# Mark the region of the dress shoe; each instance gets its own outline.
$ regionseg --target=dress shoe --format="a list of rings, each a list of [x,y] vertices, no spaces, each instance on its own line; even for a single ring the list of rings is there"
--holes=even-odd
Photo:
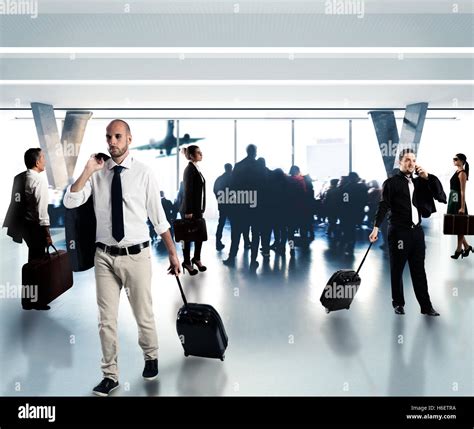
[[[433,308],[432,308],[427,311],[421,311],[422,314],[430,316],[440,316],[440,314]]]
[[[230,256],[225,260],[223,260],[223,264],[227,266],[235,266],[235,257],[230,257]]]
[[[225,245],[221,242],[220,241],[216,243],[216,250],[220,251],[220,250],[224,249]]]
[[[183,274],[185,274],[186,270],[187,270],[190,275],[193,276],[197,274],[198,274],[198,270],[194,269],[191,263],[188,264],[183,262],[182,265],[183,270]]]
[[[153,359],[155,360],[146,360],[145,363],[144,369],[142,375],[146,380],[153,380],[157,378],[158,372],[158,359]]]
[[[109,378],[104,378],[93,390],[93,394],[100,396],[107,396],[114,390],[119,387],[119,383]]]
[[[463,251],[463,258],[469,256],[469,252],[473,253],[473,249],[472,246],[469,246],[468,248]]]
[[[207,269],[207,267],[202,264],[200,260],[196,260],[195,258],[192,258],[191,263],[193,266],[196,265],[199,271],[202,272],[206,271]]]
[[[394,306],[394,310],[395,314],[402,315],[406,314],[405,313],[404,308],[403,306],[396,306],[395,308]]]
[[[259,265],[259,262],[255,260],[253,261],[251,261],[250,265],[250,269],[257,269]]]
[[[460,251],[456,250],[453,255],[449,256],[453,259],[458,259],[461,254],[463,259],[464,257],[465,256],[463,251],[461,249]],[[467,251],[467,255],[469,252],[470,251]]]

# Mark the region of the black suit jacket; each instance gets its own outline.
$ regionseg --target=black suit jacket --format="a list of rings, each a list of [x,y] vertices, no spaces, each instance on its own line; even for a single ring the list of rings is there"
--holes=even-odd
[[[16,243],[21,243],[24,235],[24,221],[26,213],[25,184],[26,186],[26,171],[25,171],[15,176],[12,189],[11,200],[3,225],[3,227],[7,227],[7,235],[11,237]]]
[[[205,182],[204,178],[193,163],[190,161],[184,172],[183,178],[184,194],[182,203],[180,209],[182,216],[193,213],[194,217],[201,217],[203,212],[205,211],[206,201],[206,195]]]

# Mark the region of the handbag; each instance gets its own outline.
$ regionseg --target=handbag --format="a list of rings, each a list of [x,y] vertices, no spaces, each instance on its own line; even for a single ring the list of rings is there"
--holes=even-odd
[[[198,219],[179,219],[175,220],[173,224],[174,228],[175,240],[176,242],[185,241],[208,241],[206,223],[204,218],[200,218]]]

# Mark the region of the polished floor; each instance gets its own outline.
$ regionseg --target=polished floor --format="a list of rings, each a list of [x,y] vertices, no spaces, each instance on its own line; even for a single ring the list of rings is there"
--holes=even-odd
[[[269,264],[261,264],[254,274],[248,270],[249,254],[240,250],[235,269],[221,263],[229,247],[229,230],[223,239],[227,245],[223,252],[215,252],[213,236],[204,246],[203,255],[208,271],[191,278],[188,274],[181,277],[189,302],[211,303],[221,313],[229,338],[225,362],[192,357],[185,358],[175,328],[176,312],[182,304],[175,280],[166,274],[167,258],[155,248],[153,262],[153,299],[160,344],[159,359],[159,380],[146,383],[141,377],[143,362],[137,339],[137,329],[126,296],[122,294],[119,321],[120,350],[119,361],[121,387],[113,394],[134,396],[155,395],[291,396],[310,395],[337,396],[392,396],[405,395],[464,396],[474,394],[473,318],[474,302],[474,254],[467,259],[454,261],[448,258],[454,248],[454,238],[439,234],[439,217],[425,223],[427,250],[426,265],[432,301],[442,317],[432,318],[421,315],[413,293],[407,267],[405,280],[406,316],[396,316],[391,308],[388,260],[377,244],[371,252],[361,273],[362,285],[351,309],[327,314],[318,299],[331,273],[338,269],[356,266],[366,247],[366,242],[358,241],[354,259],[348,260],[329,251],[324,230],[316,229],[316,238],[307,253],[297,249],[294,257],[276,257],[273,252]],[[101,378],[94,272],[74,273],[74,287],[52,303],[50,311],[22,311],[19,298],[0,299],[0,396],[30,395],[89,396],[92,388]],[[21,285],[21,267],[27,256],[26,246],[13,243],[2,231],[0,242],[1,256],[1,285]],[[52,239],[64,249],[64,234],[58,229]],[[213,232],[216,224],[209,222],[208,229]]]

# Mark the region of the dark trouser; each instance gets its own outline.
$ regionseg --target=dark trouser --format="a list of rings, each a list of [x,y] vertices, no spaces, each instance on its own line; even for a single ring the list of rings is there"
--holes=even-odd
[[[424,266],[425,252],[425,247],[424,233],[421,226],[410,228],[397,227],[390,225],[388,231],[388,239],[391,274],[392,302],[394,307],[405,305],[403,290],[403,272],[406,262],[408,261],[411,276],[415,294],[422,311],[430,310],[432,306],[429,295],[427,280]]]
[[[260,242],[262,246],[262,252],[268,254],[270,251],[271,225],[269,223],[269,218],[268,214],[264,213],[259,215],[257,219],[251,224],[252,231],[251,252],[251,260],[254,261],[257,259],[258,254],[258,250]]]
[[[217,229],[216,234],[216,243],[219,243],[222,239],[222,235],[223,231],[226,221],[229,217],[229,215],[228,210],[219,208],[219,217]]]
[[[236,257],[239,248],[240,238],[243,234],[245,244],[250,243],[249,236],[249,230],[252,226],[252,237],[257,236],[251,241],[255,242],[258,250],[258,235],[257,231],[256,222],[246,213],[243,214],[238,213],[231,215],[231,245],[229,253],[229,257],[232,258]]]
[[[27,245],[29,250],[28,255],[28,261],[29,261],[43,257],[46,253],[46,241],[44,227],[43,227],[36,223],[30,222],[25,222],[25,226],[24,233],[23,237]]]
[[[353,218],[340,218],[341,222],[341,231],[343,235],[342,240],[343,245],[346,251],[352,253],[354,250],[356,238],[356,223]]]
[[[190,254],[191,250],[191,241],[186,241],[184,242],[183,251],[184,263],[190,266],[191,262]],[[201,257],[202,241],[198,241],[194,242],[194,259],[200,261]]]
[[[184,263],[190,266],[191,262],[190,254],[191,250],[191,241],[186,241],[184,242],[183,251]],[[202,241],[195,241],[194,244],[194,259],[200,261],[201,257]],[[193,213],[193,219],[200,219],[203,217],[201,213]],[[185,216],[182,212],[181,216],[184,220]]]

